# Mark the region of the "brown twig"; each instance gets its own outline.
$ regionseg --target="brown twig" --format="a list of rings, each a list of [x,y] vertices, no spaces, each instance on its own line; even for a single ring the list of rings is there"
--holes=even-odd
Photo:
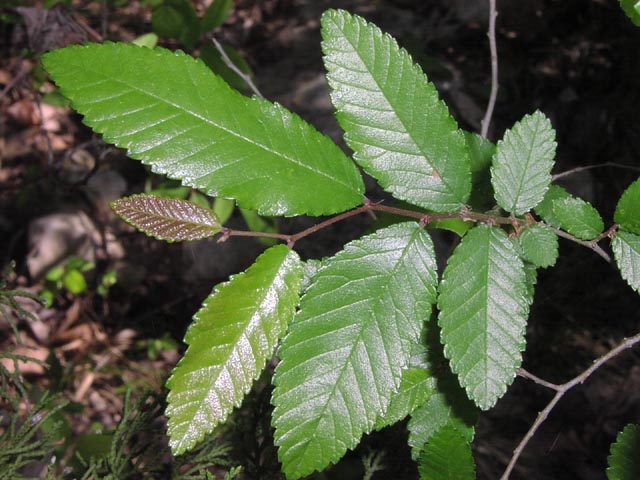
[[[600,357],[588,368],[580,374],[564,384],[558,385],[546,381],[539,378],[523,369],[518,369],[518,374],[523,377],[531,380],[538,384],[557,391],[549,403],[538,415],[535,421],[518,445],[514,451],[513,455],[500,480],[507,480],[525,447],[548,416],[555,406],[567,392],[577,385],[583,383],[598,369],[607,362],[625,350],[631,348],[640,342],[640,333],[627,339],[604,355]]]
[[[606,167],[618,168],[625,169],[633,171],[640,171],[640,167],[635,167],[631,165],[627,165],[614,162],[605,162],[605,163],[594,165],[581,166],[556,174],[552,176],[552,182],[559,179],[579,172],[597,168]]]
[[[486,112],[481,124],[481,135],[486,138],[488,133],[495,105],[499,86],[498,79],[498,60],[496,36],[496,19],[497,15],[496,0],[490,0],[489,23],[488,33],[491,56],[491,87],[490,96]]]

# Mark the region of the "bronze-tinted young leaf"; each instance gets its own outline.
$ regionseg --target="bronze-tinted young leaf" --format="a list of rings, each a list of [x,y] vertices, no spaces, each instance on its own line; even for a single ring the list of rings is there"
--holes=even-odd
[[[111,203],[112,210],[128,223],[145,233],[158,239],[171,242],[178,241],[188,241],[201,239],[213,236],[220,231],[220,225],[215,215],[212,211],[190,201],[166,198],[153,195],[140,194],[119,199]]]

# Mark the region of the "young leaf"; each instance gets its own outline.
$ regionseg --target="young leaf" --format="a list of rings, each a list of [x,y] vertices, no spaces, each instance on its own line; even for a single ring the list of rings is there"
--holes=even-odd
[[[614,215],[614,220],[622,229],[636,234],[640,234],[640,179],[636,179],[625,191],[618,202]]]
[[[553,202],[558,199],[573,198],[571,194],[562,187],[555,185],[551,185],[547,191],[542,202],[534,208],[535,213],[541,217],[547,224],[558,228],[561,226],[560,222],[553,213]]]
[[[545,268],[555,265],[556,260],[558,256],[558,236],[550,229],[541,225],[532,225],[521,232],[519,236],[519,242],[525,259],[538,267]]]
[[[456,428],[448,425],[438,430],[431,438],[420,458],[419,467],[420,480],[475,480],[475,465],[469,441],[464,438]]]
[[[211,237],[220,231],[220,225],[215,215],[212,211],[189,201],[158,197],[153,195],[140,194],[115,200],[110,204],[114,212],[134,227],[155,238],[171,242],[196,240]]]
[[[372,430],[378,417],[386,413],[393,395],[400,386],[402,374],[419,339],[423,324],[429,318],[436,295],[436,265],[432,242],[428,234],[415,223],[402,223],[380,230],[373,234],[351,242],[338,254],[324,261],[301,301],[300,310],[292,324],[279,352],[281,360],[276,369],[273,394],[275,439],[283,469],[289,479],[300,478],[341,458],[347,449],[355,446],[363,434]]]
[[[360,204],[364,190],[363,181],[356,167],[334,143],[283,107],[257,98],[250,99],[233,90],[202,63],[183,53],[158,48],[153,50],[131,45],[107,43],[68,47],[45,54],[42,60],[46,69],[88,124],[108,141],[128,150],[130,156],[151,165],[155,172],[181,179],[183,184],[199,189],[210,195],[237,199],[239,206],[267,215],[318,215],[336,213]]]
[[[439,322],[445,357],[450,359],[451,368],[472,400],[483,410],[489,410],[505,392],[507,387],[515,377],[515,370],[521,363],[521,354],[525,346],[525,332],[528,310],[524,265],[504,231],[496,227],[479,225],[468,232],[449,259],[440,286],[438,305],[440,311]]]
[[[615,442],[611,446],[611,451],[608,460],[609,467],[606,472],[608,480],[637,480],[640,476],[640,426],[633,424],[629,424],[618,435]]]
[[[408,443],[412,448],[412,459],[418,460],[425,446],[436,432],[446,426],[454,427],[467,442],[472,442],[474,435],[474,426],[477,420],[477,410],[461,388],[452,374],[448,372],[447,376],[438,382],[438,393],[433,394],[425,403],[411,414],[411,419],[408,424],[409,436]]]
[[[612,242],[612,246],[615,259],[622,276],[633,289],[640,292],[640,236],[629,232],[622,231],[618,231]]]
[[[338,10],[328,10],[321,18],[324,58],[328,81],[332,89],[331,97],[337,112],[337,118],[345,133],[345,141],[355,153],[354,157],[359,164],[397,198],[436,211],[454,211],[465,204],[471,189],[469,160],[464,138],[433,85],[404,49],[399,48],[394,39],[360,17]]]
[[[167,410],[170,445],[175,455],[190,449],[217,425],[225,421],[232,409],[240,404],[244,395],[250,390],[252,383],[259,375],[293,315],[297,306],[301,280],[301,263],[297,254],[282,244],[266,250],[246,272],[232,277],[230,281],[217,287],[206,300],[197,314],[185,337],[188,349],[176,367],[167,383],[169,389]]]
[[[589,203],[579,198],[572,198],[553,200],[553,213],[562,228],[579,239],[585,240],[589,240],[593,239],[603,232],[604,226],[601,216],[595,208]]]
[[[498,142],[491,169],[492,181],[497,202],[503,209],[516,215],[520,215],[531,210],[542,201],[551,181],[551,172],[554,162],[556,146],[555,137],[555,132],[550,122],[542,112],[537,111],[531,115],[527,115],[510,130],[505,133],[503,140]]]

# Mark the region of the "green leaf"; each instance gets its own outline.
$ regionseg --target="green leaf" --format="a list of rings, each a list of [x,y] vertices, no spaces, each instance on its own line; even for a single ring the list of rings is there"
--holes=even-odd
[[[221,225],[225,224],[231,216],[235,207],[235,201],[219,197],[214,200],[213,205],[213,211],[217,218],[218,218]]]
[[[212,43],[207,43],[202,48],[200,52],[200,57],[211,70],[216,74],[220,76],[232,87],[239,90],[247,90],[250,88],[246,81],[228,66],[223,59],[220,53]],[[236,50],[230,46],[222,44],[222,48],[231,62],[242,72],[251,77],[252,77],[252,71],[249,65],[242,55]]]
[[[531,115],[527,115],[511,129],[506,132],[503,139],[498,142],[491,169],[492,183],[498,205],[508,212],[519,215],[529,211],[541,202],[551,182],[551,170],[554,164],[556,146],[555,137],[555,131],[546,116],[541,111],[537,111]]]
[[[159,197],[153,195],[139,194],[113,201],[110,205],[114,212],[131,225],[145,233],[158,239],[171,242],[176,241],[191,241],[211,237],[220,231],[220,224],[212,211],[208,209],[189,201]]]
[[[436,432],[446,426],[454,427],[467,442],[472,442],[474,435],[474,426],[477,420],[477,410],[447,368],[447,375],[438,381],[438,393],[433,394],[426,402],[412,413],[408,424],[409,436],[408,443],[412,448],[412,458],[418,461],[425,446]]]
[[[545,268],[555,265],[556,260],[558,256],[558,236],[550,229],[541,225],[536,224],[526,228],[520,233],[519,238],[520,245],[525,259],[538,267]]]
[[[640,476],[640,426],[633,424],[629,424],[618,435],[615,442],[611,446],[610,456],[608,458],[609,467],[606,472],[608,480],[637,480]]]
[[[361,204],[364,186],[357,168],[334,143],[283,107],[257,98],[247,98],[228,86],[202,63],[183,53],[158,48],[153,50],[131,45],[107,43],[68,47],[45,54],[42,60],[46,68],[87,124],[104,136],[105,140],[128,150],[130,156],[151,165],[154,172],[181,179],[182,183],[211,195],[237,199],[239,206],[267,215],[332,214]]]
[[[620,5],[624,12],[635,25],[640,27],[640,1],[636,0],[619,0]]]
[[[636,234],[640,234],[640,177],[628,187],[622,195],[616,207],[614,215],[614,220],[622,229]]]
[[[194,8],[188,0],[164,0],[161,4],[155,7],[152,12],[152,27],[155,33],[163,37],[178,39],[188,47],[193,48],[197,42],[200,31],[199,24],[200,21]]]
[[[79,295],[85,292],[87,288],[86,280],[80,271],[74,269],[65,273],[62,280],[65,287],[69,292],[75,295]]]
[[[601,217],[597,210],[589,203],[579,198],[566,198],[553,201],[553,214],[558,221],[561,227],[569,233],[582,240],[590,240],[596,238],[604,229],[604,225]]]
[[[445,357],[450,359],[452,371],[457,374],[461,385],[465,388],[470,398],[483,410],[489,410],[504,393],[515,377],[516,368],[520,366],[525,345],[525,331],[529,305],[527,301],[526,280],[523,263],[504,231],[496,227],[479,225],[468,232],[450,257],[441,282],[438,306],[440,311],[439,322]]]
[[[155,48],[158,42],[158,34],[151,32],[153,33],[149,33],[141,35],[132,41],[133,44],[149,48]]]
[[[282,244],[266,250],[246,272],[232,277],[230,281],[217,287],[196,315],[185,337],[188,349],[176,367],[167,383],[169,390],[166,413],[169,418],[168,429],[172,451],[177,455],[189,450],[220,423],[224,422],[233,408],[238,406],[272,354],[278,340],[284,333],[298,303],[301,278],[301,263],[297,254]]]
[[[535,213],[541,217],[547,224],[556,227],[560,227],[560,222],[553,213],[553,202],[558,199],[573,198],[572,195],[563,188],[557,185],[551,185],[547,191],[542,202],[534,208]]]
[[[469,441],[464,438],[457,429],[451,426],[444,426],[435,433],[431,438],[420,458],[419,465],[420,480],[475,480],[475,465]]]
[[[277,224],[277,219],[268,219],[260,216],[257,212],[250,210],[240,209],[240,212],[249,229],[254,232],[271,233],[278,233]],[[263,237],[258,240],[265,245],[270,246],[278,242],[278,239]]]
[[[201,22],[202,32],[209,32],[216,29],[224,23],[233,5],[233,0],[213,0],[205,12]]]
[[[361,436],[374,428],[376,420],[387,411],[393,394],[398,391],[404,370],[419,339],[423,324],[429,317],[436,298],[436,265],[432,242],[428,234],[414,222],[394,225],[349,243],[337,255],[324,261],[301,301],[300,310],[292,324],[279,352],[281,360],[276,369],[273,394],[275,439],[283,469],[289,479],[300,478],[341,458],[347,449],[356,446]]]
[[[496,151],[496,146],[489,140],[474,132],[462,131],[465,139],[466,145],[470,160],[470,167],[472,174],[488,169],[491,164],[492,158]]]
[[[615,259],[622,276],[633,289],[640,292],[640,236],[629,232],[622,231],[618,231],[612,242],[612,246]]]
[[[397,198],[436,211],[453,211],[465,205],[471,189],[469,160],[464,137],[434,87],[404,49],[400,49],[394,39],[360,17],[338,10],[329,10],[322,15],[323,52],[328,81],[332,89],[331,98],[336,109],[338,121],[345,132],[345,142],[355,152],[354,159],[387,190]]]

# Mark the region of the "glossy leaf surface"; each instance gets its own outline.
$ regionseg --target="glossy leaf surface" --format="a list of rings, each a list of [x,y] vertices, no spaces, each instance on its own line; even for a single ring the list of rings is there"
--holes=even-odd
[[[618,202],[614,215],[614,220],[622,229],[636,234],[640,234],[640,179],[636,179],[625,191]]]
[[[551,181],[551,172],[554,162],[556,146],[555,137],[555,132],[550,122],[542,112],[538,111],[531,115],[527,115],[511,129],[506,132],[503,139],[498,142],[491,169],[492,182],[498,204],[505,210],[516,215],[520,215],[531,210],[542,201]]]
[[[394,39],[363,19],[343,11],[329,10],[322,15],[323,52],[328,81],[332,89],[331,98],[336,109],[338,121],[345,132],[345,141],[354,152],[355,160],[386,189],[399,199],[436,211],[450,211],[458,209],[465,204],[471,189],[469,160],[464,138],[433,85],[404,49],[399,48]]]
[[[239,405],[272,354],[279,339],[284,333],[298,303],[302,272],[299,256],[284,245],[277,245],[264,252],[249,269],[216,288],[197,313],[185,337],[188,349],[174,370],[167,384],[169,389],[167,413],[170,445],[175,455],[190,449],[217,425],[224,422],[233,408]]]
[[[114,212],[134,227],[155,238],[171,242],[176,241],[191,241],[211,237],[220,231],[220,225],[216,216],[212,211],[189,201],[159,197],[154,195],[141,194],[119,199],[110,204]]]
[[[457,429],[450,425],[446,425],[440,429],[432,436],[420,458],[419,467],[420,480],[475,480],[475,465],[469,441],[465,439]]]
[[[608,458],[609,467],[606,472],[608,480],[637,480],[640,476],[640,426],[633,424],[629,424],[618,435],[615,442],[611,446],[610,456]]]
[[[613,239],[612,246],[616,263],[622,276],[633,289],[640,292],[640,236],[629,232],[619,231]]]
[[[300,309],[279,351],[281,360],[276,369],[273,394],[275,437],[284,471],[289,479],[299,478],[324,467],[342,457],[347,449],[355,447],[363,434],[372,430],[378,417],[384,415],[394,394],[400,386],[402,375],[419,339],[423,323],[429,318],[436,295],[436,265],[432,242],[428,234],[412,222],[394,225],[349,243],[336,255],[324,261],[301,300]]]
[[[302,120],[279,105],[255,98],[250,99],[233,90],[202,63],[183,53],[158,48],[153,50],[132,45],[107,43],[72,46],[46,54],[43,58],[44,66],[90,127],[104,136],[105,140],[128,150],[130,156],[152,166],[153,171],[181,180],[184,185],[199,189],[210,195],[237,199],[239,206],[269,215],[330,214],[345,210],[361,203],[364,186],[356,167],[337,146]]]
[[[582,240],[590,240],[596,238],[604,229],[604,224],[600,215],[596,209],[589,203],[579,198],[572,197],[553,201],[553,213],[562,228],[569,233]]]
[[[480,224],[468,232],[450,257],[441,282],[438,306],[440,311],[439,320],[445,356],[449,358],[452,371],[457,374],[461,385],[465,388],[470,398],[483,410],[489,410],[504,393],[515,377],[515,369],[520,366],[525,343],[524,337],[529,306],[526,297],[526,280],[523,263],[505,233],[501,229]]]
[[[520,245],[525,259],[538,267],[546,268],[554,265],[558,256],[558,236],[550,229],[537,224],[526,228],[520,233],[519,238]]]

